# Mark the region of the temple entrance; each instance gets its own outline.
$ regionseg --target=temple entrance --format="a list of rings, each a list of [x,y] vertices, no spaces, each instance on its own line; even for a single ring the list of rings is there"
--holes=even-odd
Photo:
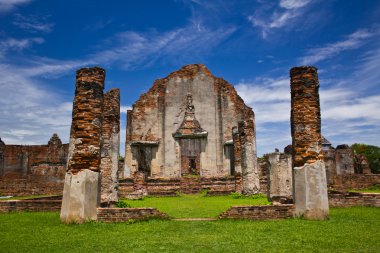
[[[143,147],[139,147],[137,154],[138,167],[138,171],[142,172],[146,175],[144,176],[150,176],[151,172],[151,162],[152,158],[151,153],[151,148],[149,147],[145,147],[141,146]]]
[[[235,163],[234,146],[232,145],[225,145],[225,155],[228,160],[229,158],[230,175],[234,175],[235,173]]]
[[[182,176],[187,175],[200,175],[200,154],[201,152],[200,139],[194,139],[182,139],[180,140],[181,152],[181,174]]]

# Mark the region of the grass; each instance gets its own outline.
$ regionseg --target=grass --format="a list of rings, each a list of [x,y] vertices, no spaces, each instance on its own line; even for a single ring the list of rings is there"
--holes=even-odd
[[[120,223],[109,224],[92,222],[80,225],[65,225],[60,223],[58,213],[18,213],[0,214],[0,252],[147,252],[292,252],[379,252],[380,246],[380,208],[356,207],[354,208],[331,209],[330,219],[326,221],[310,221],[298,219],[271,221],[224,220],[218,221],[186,221],[154,220],[132,224]]]
[[[352,189],[348,191],[350,192],[356,192],[371,193],[380,193],[380,185],[375,185],[371,186],[365,189]]]
[[[32,195],[30,196],[17,196],[9,198],[4,198],[0,199],[0,201],[13,200],[25,200],[39,198],[46,197],[50,197],[57,196],[59,195]]]
[[[240,195],[214,196],[210,197],[204,196],[202,193],[197,195],[182,195],[175,197],[146,197],[141,200],[121,200],[133,207],[154,207],[163,212],[167,213],[169,216],[177,218],[215,218],[230,207],[234,205],[266,205],[270,204],[264,195],[257,195],[250,197],[244,197]]]

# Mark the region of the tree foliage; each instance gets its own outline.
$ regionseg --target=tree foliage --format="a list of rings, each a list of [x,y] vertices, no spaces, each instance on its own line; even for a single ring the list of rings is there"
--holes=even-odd
[[[351,146],[351,147],[355,154],[362,154],[366,156],[370,164],[370,166],[372,173],[380,174],[380,147],[369,145],[356,143]]]

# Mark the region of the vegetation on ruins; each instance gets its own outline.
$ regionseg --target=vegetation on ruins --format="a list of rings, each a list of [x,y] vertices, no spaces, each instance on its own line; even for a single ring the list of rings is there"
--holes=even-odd
[[[356,143],[351,146],[351,147],[355,154],[362,154],[366,156],[370,164],[371,172],[373,173],[380,174],[380,147],[376,146],[363,144]]]
[[[329,220],[321,222],[296,219],[269,221],[227,220],[215,221],[182,221],[156,220],[134,223],[102,223],[92,222],[79,225],[65,225],[60,222],[58,213],[32,213],[34,212],[0,214],[0,234],[1,252],[123,252],[263,252],[377,252],[380,247],[379,236],[380,238],[380,208],[356,207],[350,208],[332,209]],[[204,198],[203,205],[215,197]]]

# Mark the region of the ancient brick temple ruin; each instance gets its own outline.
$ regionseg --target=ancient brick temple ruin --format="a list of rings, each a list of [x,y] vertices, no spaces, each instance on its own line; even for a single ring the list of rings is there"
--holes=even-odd
[[[197,193],[206,189],[209,195],[226,194],[233,192],[248,194],[265,193],[276,204],[288,204],[295,200],[297,214],[312,219],[324,219],[328,215],[327,192],[326,184],[337,190],[368,187],[380,183],[380,175],[371,174],[368,161],[365,156],[354,154],[348,145],[339,145],[335,148],[321,134],[321,129],[317,69],[313,67],[297,67],[290,70],[292,107],[291,113],[292,145],[286,147],[284,153],[277,152],[267,155],[258,161],[256,155],[256,133],[254,113],[241,99],[232,85],[221,78],[215,77],[203,64],[186,65],[164,78],[156,80],[151,88],[139,98],[127,112],[125,155],[124,161],[119,160],[120,102],[120,90],[112,89],[104,93],[105,70],[97,67],[77,70],[76,84],[69,144],[63,144],[55,133],[46,145],[11,145],[0,140],[0,193],[8,195],[63,194],[61,218],[64,222],[79,222],[96,218],[99,204],[109,205],[121,198],[138,198],[144,195],[175,195],[179,192],[186,193]]]
[[[231,84],[220,78],[215,77],[204,65],[196,64],[186,66],[164,78],[156,81],[147,93],[143,94],[133,105],[133,109],[127,112],[127,125],[124,176],[133,179],[137,172],[144,173],[145,177],[152,187],[147,191],[154,191],[154,183],[163,184],[162,178],[166,178],[166,190],[185,190],[190,185],[198,191],[204,188],[215,189],[221,180],[229,179],[231,187],[225,187],[225,191],[239,191],[240,179],[236,180],[235,175],[241,175],[243,192],[248,194],[257,193],[260,189],[257,166],[254,115],[252,109],[245,105]],[[176,187],[178,181],[180,188]]]
[[[296,209],[296,215],[311,219],[325,219],[328,215],[329,210],[325,166],[323,159],[320,110],[319,97],[319,86],[317,70],[315,67],[306,67],[295,67],[290,70],[291,84],[291,120],[293,175],[294,198]]]

